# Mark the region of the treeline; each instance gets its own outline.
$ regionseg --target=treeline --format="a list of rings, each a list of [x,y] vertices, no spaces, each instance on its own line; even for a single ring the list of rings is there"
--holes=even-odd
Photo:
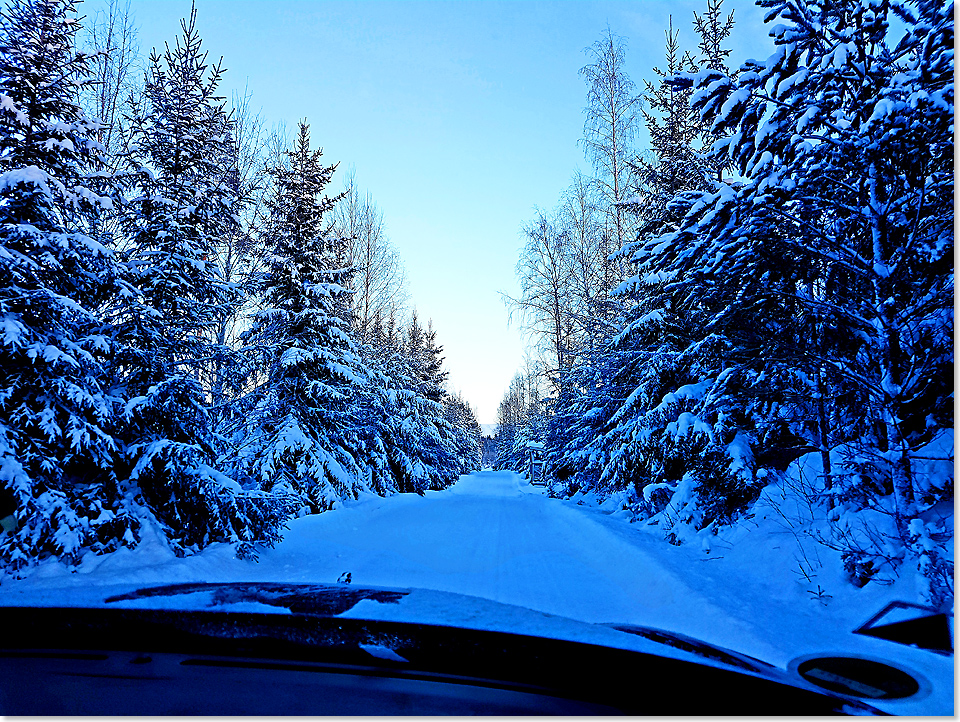
[[[290,144],[281,132],[267,133],[244,97],[232,110],[218,93],[223,68],[208,61],[191,12],[175,42],[141,60],[130,14],[112,2],[83,29],[73,0],[12,0],[3,8],[0,32],[0,491],[11,515],[0,534],[0,564],[11,573],[51,556],[76,565],[87,551],[101,553],[137,545],[144,534],[159,535],[180,555],[219,541],[234,544],[242,557],[277,541],[290,517],[327,510],[364,495],[440,489],[480,465],[480,429],[468,404],[446,391],[441,349],[432,326],[408,315],[402,263],[387,239],[377,205],[348,178],[343,192],[329,192],[336,166],[325,164],[304,121]]]
[[[537,351],[529,369],[516,378],[500,408],[500,464],[517,469],[528,441],[546,443],[547,470],[554,495],[594,494],[604,501],[613,498],[672,542],[706,542],[723,527],[742,522],[752,503],[801,456],[814,453],[823,472],[804,486],[805,503],[823,520],[818,540],[840,551],[849,578],[857,585],[890,579],[907,565],[927,580],[926,598],[937,606],[952,598],[953,266],[953,2],[761,0],[776,50],[768,59],[730,68],[726,44],[735,25],[718,0],[708,0],[704,15],[693,15],[699,48],[682,49],[672,25],[667,29],[665,61],[638,92],[625,69],[626,42],[609,30],[590,50],[584,145],[594,177],[577,176],[556,210],[530,222],[518,267],[522,293],[509,304],[521,317]],[[642,126],[650,146],[634,146]]]

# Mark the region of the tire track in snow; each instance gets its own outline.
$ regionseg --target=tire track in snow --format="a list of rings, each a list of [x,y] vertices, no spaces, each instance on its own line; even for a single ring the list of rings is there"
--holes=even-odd
[[[599,522],[593,512],[540,494],[509,471],[465,476],[454,488],[431,495],[420,517],[421,534],[434,537],[431,547],[448,546],[454,559],[464,555],[456,549],[469,542],[472,563],[446,568],[446,575],[412,575],[403,584],[470,594],[590,622],[620,622],[667,628],[709,640],[716,632],[726,639],[734,637],[749,643],[755,654],[773,650],[754,635],[754,629],[692,588],[682,577],[657,560],[656,550],[668,554],[674,550],[659,544],[644,548]],[[459,518],[464,524],[459,528],[441,522]],[[399,517],[395,523],[409,523]]]

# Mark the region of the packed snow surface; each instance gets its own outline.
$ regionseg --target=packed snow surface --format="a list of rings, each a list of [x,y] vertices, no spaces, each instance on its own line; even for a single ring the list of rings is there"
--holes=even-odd
[[[159,543],[146,540],[137,548],[99,557],[89,554],[74,574],[57,562],[43,564],[22,580],[5,580],[0,591],[0,602],[22,593],[62,594],[68,600],[72,589],[121,583],[144,585],[190,582],[264,581],[333,583],[348,571],[356,585],[431,589],[475,596],[586,622],[638,624],[677,632],[762,659],[784,669],[801,654],[858,654],[897,664],[929,681],[931,689],[912,700],[883,703],[882,708],[900,714],[953,714],[953,658],[850,633],[905,590],[875,585],[859,589],[840,583],[811,584],[795,573],[793,537],[767,534],[710,552],[685,546],[675,547],[614,513],[551,498],[510,471],[487,471],[465,476],[446,491],[364,498],[338,510],[293,520],[280,545],[260,551],[259,562],[237,560],[230,546],[216,545],[193,557],[179,558]],[[451,616],[449,624],[483,627],[492,620],[466,620],[459,614]],[[360,603],[355,614],[387,605]]]

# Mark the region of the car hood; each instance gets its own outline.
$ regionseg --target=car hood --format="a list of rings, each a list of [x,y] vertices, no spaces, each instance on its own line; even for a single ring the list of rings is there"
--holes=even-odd
[[[142,587],[133,583],[63,589],[20,589],[8,587],[0,591],[0,608],[56,608],[183,611],[192,613],[205,612],[233,615],[269,615],[279,623],[285,614],[302,621],[306,618],[355,620],[470,630],[565,641],[643,653],[742,673],[822,692],[791,669],[782,669],[755,658],[670,631],[636,625],[588,623],[486,599],[448,592],[414,588],[392,588],[365,586],[342,583],[232,582],[224,583],[189,583]],[[887,710],[900,714],[911,714],[901,703]]]
[[[477,597],[427,589],[374,587],[340,583],[230,582],[226,583],[187,583],[143,587],[131,584],[106,585],[89,588],[4,590],[0,597],[0,607],[68,607],[200,611],[336,617],[448,627],[517,634],[593,644],[709,663],[711,651],[715,662],[745,668],[772,669],[771,665],[734,652],[700,642],[700,653],[652,640],[637,632],[643,630],[680,640],[689,638],[656,629],[629,625],[592,624]]]

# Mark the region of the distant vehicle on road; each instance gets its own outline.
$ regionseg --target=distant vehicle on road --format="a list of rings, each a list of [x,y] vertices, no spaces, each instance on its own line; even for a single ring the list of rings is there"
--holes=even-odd
[[[527,461],[526,476],[531,485],[546,486],[545,469],[545,444],[533,440],[527,442],[526,446],[527,450]]]

